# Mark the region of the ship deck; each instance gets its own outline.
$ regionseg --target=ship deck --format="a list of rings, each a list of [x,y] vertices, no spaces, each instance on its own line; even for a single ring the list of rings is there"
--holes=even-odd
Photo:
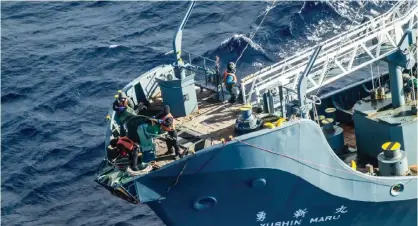
[[[184,131],[193,131],[200,136],[201,139],[209,140],[211,145],[219,143],[223,137],[226,141],[229,136],[233,136],[234,132],[234,124],[240,113],[239,109],[242,104],[233,104],[226,102],[220,102],[215,100],[216,93],[211,90],[203,89],[196,87],[198,104],[198,110],[190,115],[183,117],[174,118],[175,125],[178,132],[178,138],[180,149],[184,151],[194,152],[194,148],[192,151],[188,147],[193,141],[187,140],[188,136],[183,135]],[[157,157],[155,161],[151,164],[155,170],[176,160],[173,155],[165,155],[167,148],[164,138],[156,138],[156,151]],[[343,128],[345,144],[352,150],[356,150],[356,142],[354,126],[349,124],[340,124],[339,126]],[[157,112],[163,107],[162,98],[160,95],[156,95],[151,101],[151,107],[147,110]],[[357,171],[358,170],[365,173],[367,170],[364,165],[358,165]],[[350,165],[350,161],[345,163]],[[196,140],[196,137],[192,138]],[[357,158],[353,159],[357,161]]]
[[[239,111],[240,104],[232,104],[227,102],[223,103],[215,101],[214,98],[216,94],[212,90],[203,90],[197,92],[198,106],[198,111],[193,113],[189,116],[177,118],[175,119],[176,127],[181,129],[184,128],[196,131],[202,134],[207,134],[215,143],[219,143],[222,138],[226,138],[231,135],[233,135],[234,129],[234,124],[240,112]],[[158,98],[158,102],[154,102],[159,109],[162,105],[160,96]]]
[[[222,138],[226,139],[234,134],[234,124],[240,113],[239,109],[242,104],[232,104],[228,102],[220,102],[215,100],[216,94],[213,90],[203,89],[196,87],[198,104],[198,110],[187,116],[175,118],[174,122],[177,130],[180,149],[184,151],[189,143],[182,135],[182,131],[192,131],[197,133],[195,134],[199,134],[205,139],[210,140],[211,144],[215,144],[220,143]],[[160,167],[173,161],[174,161],[174,156],[168,156],[163,154],[167,152],[167,147],[163,139],[157,139],[156,143],[157,151],[157,159],[155,163],[156,167]],[[161,95],[157,95],[152,100],[152,108],[149,110],[158,111],[163,106]]]
[[[210,140],[212,144],[220,143],[222,138],[226,139],[234,134],[234,124],[240,113],[239,108],[241,104],[233,104],[226,102],[222,103],[214,100],[216,94],[214,91],[203,89],[197,88],[198,111],[195,112],[185,117],[175,118],[175,125],[179,132],[179,143],[183,143],[181,133],[182,130],[190,130],[195,131]],[[163,139],[157,139],[157,154],[156,167],[160,167],[173,161],[174,161],[174,156],[168,156],[163,154],[167,151],[167,147]],[[353,125],[346,124],[340,125],[343,129],[344,133],[344,140],[346,145],[352,149],[356,149],[356,144],[355,133]],[[162,97],[158,94],[152,101],[152,110],[156,111],[162,107]],[[180,145],[180,149],[185,150],[184,146]],[[258,115],[255,112],[254,115]]]
[[[186,117],[175,118],[175,123],[179,133],[179,143],[182,143],[181,130],[190,130],[195,131],[209,139],[210,139],[212,144],[220,143],[222,138],[226,139],[230,136],[234,134],[234,124],[240,113],[239,110],[240,104],[233,104],[226,102],[219,102],[214,100],[216,94],[213,90],[201,89],[197,87],[198,111]],[[155,167],[160,167],[173,161],[174,161],[174,156],[168,156],[163,154],[167,151],[167,147],[163,139],[157,139],[157,159],[155,163]],[[344,135],[344,141],[347,146],[352,149],[356,149],[356,142],[354,126],[349,124],[338,125],[343,129]],[[156,111],[162,108],[162,97],[157,95],[152,101],[152,110]],[[180,148],[184,150],[184,146],[180,145]],[[254,115],[258,115],[255,112]]]
[[[347,146],[351,148],[356,148],[356,142],[354,126],[347,124],[342,124],[344,125],[340,125],[343,130],[344,136],[344,141]]]

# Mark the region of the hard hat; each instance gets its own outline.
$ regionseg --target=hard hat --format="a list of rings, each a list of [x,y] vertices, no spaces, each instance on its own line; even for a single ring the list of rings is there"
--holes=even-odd
[[[122,99],[126,99],[127,96],[126,95],[124,92],[120,92],[119,95],[119,99],[121,100]]]

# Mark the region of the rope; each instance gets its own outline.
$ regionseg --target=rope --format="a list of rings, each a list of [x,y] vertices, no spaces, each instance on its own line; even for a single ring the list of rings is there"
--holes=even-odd
[[[176,179],[167,189],[165,193],[165,196],[167,196],[167,195],[172,188],[178,184],[180,178],[183,174],[185,169],[186,169],[188,162],[187,160],[186,160],[184,165],[182,169],[176,178]],[[165,198],[162,194],[158,199],[157,201],[160,201]]]
[[[344,169],[343,170],[341,169],[335,168],[328,166],[320,164],[315,163],[310,161],[300,159],[283,154],[279,153],[254,145],[248,143],[234,138],[237,142],[241,143],[254,148],[267,152],[272,154],[277,155],[294,160],[295,161],[308,164],[313,165],[320,167],[323,167],[338,171],[348,173],[355,175],[357,175],[348,170]],[[373,183],[385,186],[391,187],[392,185],[385,184],[373,182]],[[405,183],[406,184],[407,184],[415,178],[412,178]],[[322,171],[319,169],[314,169],[320,171]],[[368,182],[366,181],[361,181],[364,182]],[[379,181],[378,179],[375,181]]]
[[[318,125],[320,125],[319,118],[317,111],[316,105],[317,104],[313,103],[314,113],[314,117]]]
[[[211,111],[215,111],[216,109],[216,111],[225,109],[228,106],[222,105],[221,107],[217,108],[213,109],[215,108],[209,108],[205,111],[201,111],[199,110],[194,116],[189,118],[189,119],[182,121],[181,125],[180,123],[179,125],[180,127],[184,125],[184,124],[189,122],[195,119],[200,116],[205,114]]]
[[[381,81],[381,75],[379,71],[379,67],[380,61],[379,59],[376,64],[377,64],[377,72],[378,76],[379,88],[383,87],[382,86]]]
[[[291,159],[297,162],[304,163],[321,167],[329,168],[330,169],[347,173],[352,173],[350,174],[356,175],[356,174],[346,169],[340,169],[320,164],[315,163],[310,161],[300,159],[283,154],[279,153],[254,145],[248,143],[237,139],[233,137],[233,140],[248,146],[276,155]],[[156,201],[160,201],[165,198],[171,189],[176,186],[179,182],[180,177],[182,176],[188,164],[187,159],[182,169],[179,173],[174,182],[168,187],[166,193],[165,191],[165,196],[161,195]],[[210,158],[203,164],[194,172],[191,174],[195,174],[199,172],[209,164],[222,150],[226,145],[226,143],[224,143],[220,150]],[[381,183],[377,183],[373,181],[370,181],[370,183],[372,183],[388,187],[392,187],[392,185],[385,184]],[[413,178],[409,179],[406,183],[403,183],[406,185],[417,177]],[[313,169],[322,172],[320,169],[311,168]],[[369,182],[369,181],[359,181],[362,182]],[[375,181],[379,181],[378,179]]]
[[[374,64],[370,64],[371,68],[371,72],[372,82],[372,89],[375,90],[374,79],[373,70],[372,65]]]
[[[413,76],[412,72],[412,68],[411,67],[410,73],[410,77],[408,83],[410,80],[412,87],[412,95],[413,93],[412,101],[415,102],[416,102],[416,96],[414,83],[414,79],[417,79]]]
[[[255,145],[250,144],[244,141],[239,140],[235,138],[232,139],[243,144],[257,149],[263,151],[276,155],[291,159],[297,162],[304,163],[315,166],[322,167],[342,172],[349,173],[355,175],[357,175],[354,173],[346,169],[340,169],[321,164],[320,164],[306,160],[301,159],[290,156],[272,151]],[[194,172],[192,174],[198,173],[199,172],[211,162],[222,150],[219,150],[218,152],[209,159],[203,164]],[[170,191],[170,189],[177,185],[180,177],[183,173],[187,165],[187,160],[183,168],[177,177],[175,182],[168,188],[166,194]],[[391,187],[392,185],[374,182],[380,180],[376,179],[375,181],[369,181],[372,183],[384,186]],[[417,178],[411,178],[404,184],[408,184],[408,183]],[[318,169],[312,168],[315,170],[322,172],[320,169]],[[222,149],[226,146],[226,142],[221,148]],[[369,182],[367,181],[360,181],[363,182]],[[367,179],[369,178],[364,178]]]
[[[184,165],[182,169],[176,178],[176,179],[168,188],[165,193],[165,196],[161,195],[158,199],[158,201],[159,201],[165,198],[171,189],[177,185],[181,176],[182,176],[187,166],[188,162],[187,160],[186,160]],[[199,172],[209,164],[222,150],[224,148],[225,144],[224,144],[216,154],[212,155],[212,157],[210,158],[203,164],[194,172],[191,174],[195,174]]]
[[[415,78],[418,79],[418,36],[416,39],[415,52],[416,50],[416,58],[417,60],[415,70]],[[418,108],[417,104],[418,106],[418,100],[417,96],[415,96],[416,100],[415,99],[415,104]],[[416,92],[417,90],[416,94],[417,92],[418,94],[418,87],[414,87],[417,89]],[[411,68],[411,72],[412,74],[412,69],[414,68]],[[415,88],[414,91],[415,92]]]
[[[321,105],[321,100],[318,96],[314,95],[310,95],[310,98],[314,101],[312,102],[313,108],[314,119],[318,124],[319,125],[320,125],[318,112],[317,111],[316,105]]]
[[[202,166],[198,168],[193,174],[195,174],[199,172],[203,169],[218,155],[222,150],[225,146],[226,143],[225,142],[221,148],[220,147],[221,151],[220,149],[216,154],[212,155],[212,157],[208,159],[205,163],[201,165]]]
[[[275,5],[276,0],[273,1],[271,6],[267,8],[265,15],[264,14],[263,18],[260,23],[257,27],[254,32],[250,37],[250,40],[251,42],[258,30],[261,26],[270,10],[274,8],[274,3]],[[238,62],[243,55],[243,54],[247,48],[250,42],[247,42],[247,44],[236,61],[235,64],[236,66]]]
[[[158,120],[154,118],[148,116],[142,115],[131,115],[133,116],[129,116],[131,117],[127,119],[123,124],[127,124],[129,122],[134,119],[140,118],[144,118],[149,119],[149,120],[154,122],[158,122]]]

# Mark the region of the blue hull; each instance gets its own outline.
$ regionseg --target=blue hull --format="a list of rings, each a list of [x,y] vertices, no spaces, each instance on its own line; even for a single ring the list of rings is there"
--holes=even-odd
[[[242,136],[237,140],[218,145],[167,165],[159,170],[135,179],[135,185],[140,201],[150,206],[166,225],[226,225],[236,225],[285,226],[316,224],[327,225],[387,225],[408,226],[417,225],[417,178],[413,176],[391,177],[379,177],[367,175],[352,169],[337,157],[327,143],[319,127],[313,121],[303,120],[295,123],[290,123],[280,128],[263,130],[247,135]],[[391,188],[397,184],[403,184],[404,188],[398,195],[391,194]]]
[[[410,226],[417,225],[417,199],[392,202],[366,202],[350,200],[332,195],[291,174],[277,170],[267,169],[249,169],[203,175],[185,176],[181,178],[177,186],[172,188],[165,200],[147,203],[152,210],[161,218],[166,225],[179,225],[186,226],[190,225],[209,226],[217,225],[221,226],[242,225],[277,226],[314,225],[363,226],[367,225]],[[217,204],[212,209],[197,211],[194,207],[194,201],[203,194],[216,198]],[[259,178],[264,177],[268,181],[263,189],[255,189],[251,187],[249,178]],[[164,178],[171,181],[176,178]]]
[[[228,226],[232,225],[287,226],[316,224],[345,226],[352,225],[383,225],[410,226],[417,225],[417,177],[410,170],[416,167],[416,129],[417,123],[416,102],[405,100],[411,87],[403,87],[406,80],[413,82],[412,77],[402,75],[402,68],[410,70],[415,62],[413,48],[417,36],[415,18],[401,15],[414,15],[418,11],[415,4],[398,4],[385,16],[368,22],[343,36],[322,43],[298,57],[284,60],[285,64],[271,66],[251,75],[240,82],[244,86],[252,84],[247,96],[244,88],[240,94],[247,99],[264,94],[263,105],[272,116],[276,90],[280,96],[282,116],[288,119],[254,132],[259,122],[251,118],[239,117],[236,121],[236,133],[243,128],[253,131],[227,142],[199,150],[195,153],[173,162],[156,161],[152,166],[153,171],[142,171],[118,170],[116,164],[105,162],[113,157],[105,158],[102,172],[95,180],[118,196],[132,203],[140,202],[148,205],[167,226]],[[190,115],[198,105],[192,73],[186,76],[185,70],[204,73],[206,78],[218,78],[221,73],[209,72],[206,67],[184,66],[180,60],[181,33],[194,5],[193,1],[175,37],[173,50],[177,57],[177,63],[155,68],[128,84],[122,91],[149,107],[152,98],[161,90],[162,103],[178,110],[172,112],[175,117]],[[380,60],[387,61],[389,68],[389,78],[379,89],[371,91],[366,85],[376,81],[372,78],[334,90],[329,90],[318,98],[308,99],[307,91],[319,94],[320,88],[327,83],[332,88],[332,82]],[[189,126],[203,131],[210,122],[228,121],[226,126],[234,121],[222,116],[228,113],[209,108],[201,117],[193,118]],[[157,148],[146,143],[152,144],[151,138],[143,136],[140,143],[143,162],[149,152],[155,153]],[[118,137],[118,127],[114,122],[114,113],[110,110],[106,148],[111,136]],[[359,170],[344,163],[354,154],[346,145],[357,148]],[[317,114],[327,116],[321,123],[306,119],[308,114]],[[219,127],[211,132],[228,136],[229,131]],[[342,129],[338,123],[353,124],[355,128]],[[358,58],[362,53],[372,58]],[[386,93],[385,85],[390,86],[390,93]],[[216,113],[216,120],[209,117]],[[334,109],[323,110],[331,105]],[[365,156],[375,158],[370,161]],[[348,144],[354,140],[357,144]],[[318,112],[316,105],[321,105]]]

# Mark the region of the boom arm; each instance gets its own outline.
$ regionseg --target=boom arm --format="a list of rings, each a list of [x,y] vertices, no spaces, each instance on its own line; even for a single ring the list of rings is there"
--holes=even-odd
[[[176,61],[178,66],[182,65],[181,56],[181,50],[182,36],[182,32],[189,17],[195,4],[195,1],[191,1],[191,3],[187,12],[179,28],[175,34],[173,45],[174,52],[176,56]]]
[[[306,97],[307,89],[307,83],[308,75],[312,68],[322,48],[322,45],[319,45],[315,50],[308,63],[302,75],[300,76],[298,84],[298,93],[299,105],[301,108],[301,116],[305,119],[308,112],[307,112],[305,107],[304,106],[308,104],[307,101]]]

